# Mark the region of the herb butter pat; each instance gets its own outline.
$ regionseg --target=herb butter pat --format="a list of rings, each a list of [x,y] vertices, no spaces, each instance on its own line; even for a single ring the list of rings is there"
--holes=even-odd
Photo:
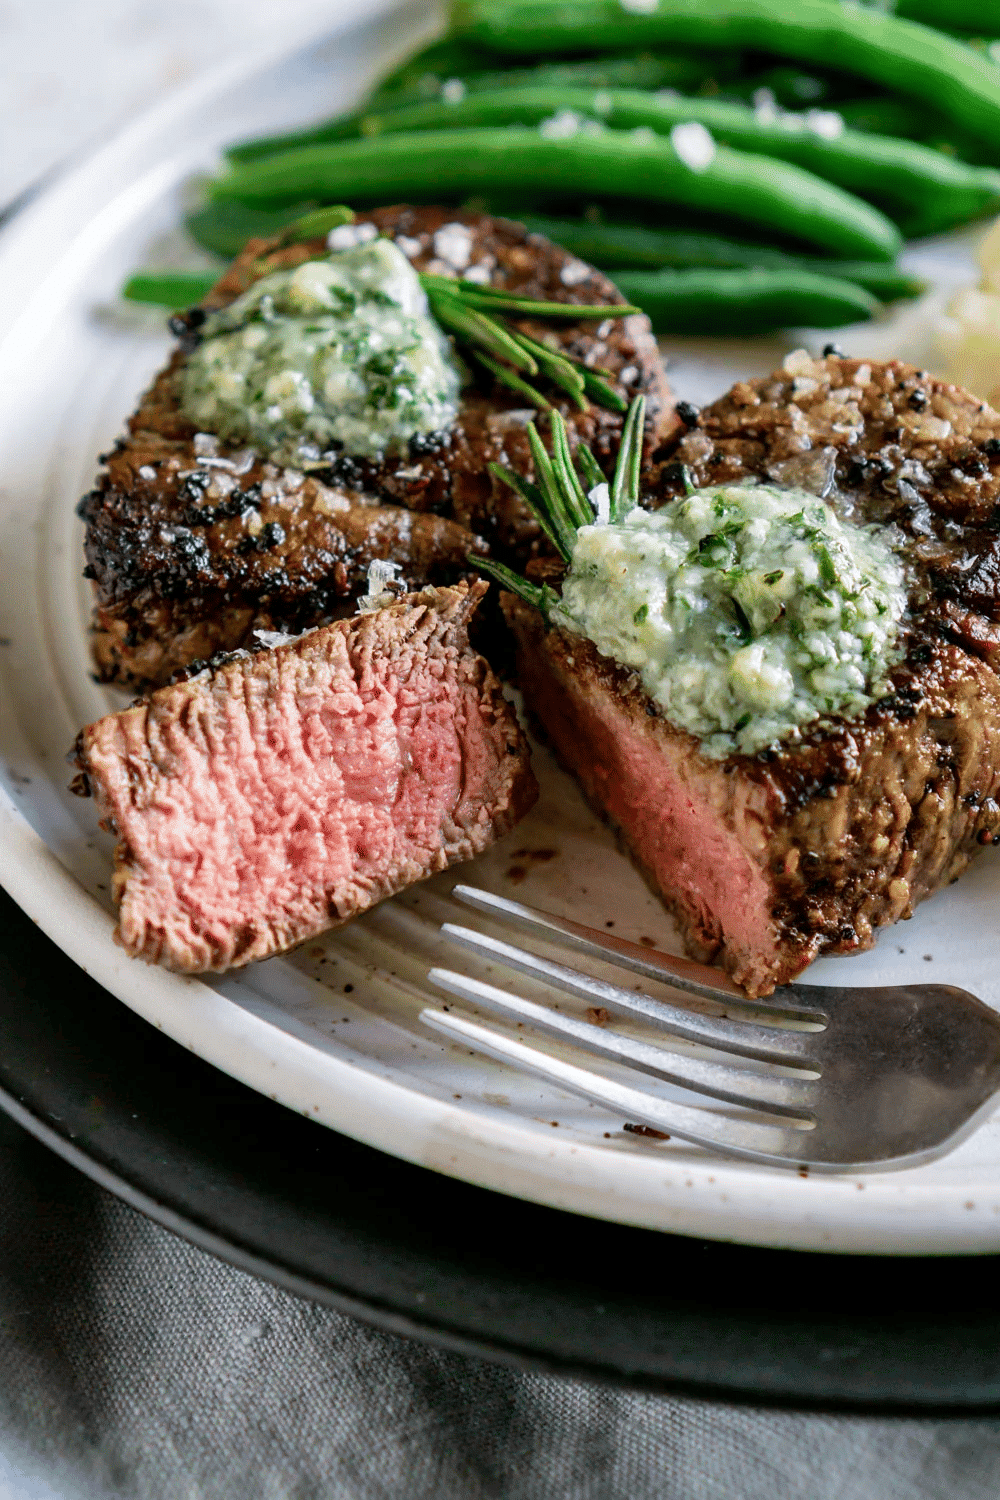
[[[287,464],[331,450],[371,458],[405,450],[409,439],[450,427],[457,415],[462,374],[446,338],[430,316],[424,291],[409,261],[390,240],[378,239],[263,277],[233,303],[207,318],[201,343],[188,359],[183,375],[182,408],[200,430],[214,432],[227,441],[247,442]]]
[[[897,645],[907,594],[904,570],[885,528],[843,523],[830,505],[807,492],[754,484],[702,489],[653,513],[634,508],[623,520],[580,528],[559,604],[550,611],[554,622],[591,640],[602,653],[639,672],[645,688],[671,722],[701,739],[704,752],[717,759],[735,752],[751,754],[783,740],[800,738],[802,727],[827,717],[858,715],[887,690],[886,675],[902,654]]]

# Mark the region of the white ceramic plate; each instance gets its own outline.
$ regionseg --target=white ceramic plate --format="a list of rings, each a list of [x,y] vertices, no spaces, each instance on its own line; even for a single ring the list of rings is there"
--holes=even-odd
[[[180,94],[51,188],[0,236],[0,681],[0,880],[71,957],[133,1009],[227,1073],[318,1121],[397,1155],[490,1188],[603,1218],[695,1235],[766,1245],[891,1253],[1000,1250],[1000,1115],[945,1160],[916,1170],[845,1178],[809,1177],[723,1161],[697,1149],[625,1135],[619,1118],[459,1049],[440,1046],[416,1021],[429,962],[446,957],[436,939],[437,922],[455,909],[448,894],[456,876],[436,879],[293,955],[208,984],[128,961],[111,941],[110,841],[96,829],[93,805],[68,795],[65,756],[80,726],[123,702],[90,679],[87,642],[88,590],[81,577],[81,527],[73,506],[92,481],[96,455],[109,444],[169,347],[160,316],[123,307],[115,295],[126,273],[144,263],[199,263],[175,232],[192,176],[211,169],[221,143],[349,107],[388,61],[422,41],[435,22],[424,6],[396,9],[389,0],[354,0],[324,39],[301,42],[282,59],[244,62]],[[544,791],[536,811],[492,853],[460,872],[462,878],[671,950],[677,947],[672,924],[570,783],[540,751],[535,760]],[[813,982],[889,983],[934,978],[959,983],[1000,1007],[995,931],[1000,863],[988,853],[959,885],[943,892],[861,958],[817,963]],[[859,356],[904,353],[925,361],[928,324],[949,287],[973,277],[968,244],[960,238],[912,252],[937,285],[936,295],[882,326],[846,330],[839,341]],[[677,394],[702,403],[739,377],[765,372],[791,347],[787,339],[746,343],[679,343],[668,350]]]

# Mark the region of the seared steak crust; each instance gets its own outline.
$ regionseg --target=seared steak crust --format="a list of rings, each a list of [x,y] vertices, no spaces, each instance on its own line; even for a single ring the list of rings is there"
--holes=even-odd
[[[80,511],[86,523],[87,574],[96,584],[95,654],[102,679],[139,687],[164,683],[178,665],[245,643],[254,628],[298,630],[335,617],[358,592],[370,560],[387,557],[400,563],[410,587],[452,581],[468,574],[466,553],[487,547],[518,557],[538,548],[538,528],[516,496],[487,473],[491,459],[530,470],[522,398],[486,378],[467,391],[455,430],[412,444],[410,453],[376,464],[345,457],[306,478],[258,460],[250,464],[229,446],[207,455],[178,405],[178,380],[186,357],[183,345],[146,394]],[[580,304],[623,301],[611,283],[547,242],[506,221],[438,209],[391,208],[360,216],[402,243],[417,269],[447,270],[435,257],[434,234],[445,224],[464,223],[470,231],[471,265],[486,268],[492,284],[537,297]],[[650,448],[672,429],[675,421],[657,349],[644,317],[560,327],[523,320],[523,327],[612,372],[623,394],[648,393]],[[209,309],[226,305],[264,273],[301,262],[325,248],[323,240],[281,248],[273,241],[254,240],[205,301]],[[594,407],[587,415],[565,409],[571,425],[610,467],[622,428],[620,415]]]
[[[1000,838],[1000,680],[1000,414],[974,398],[907,366],[796,355],[775,376],[740,384],[702,413],[698,427],[657,456],[662,466],[654,504],[683,492],[682,463],[698,486],[755,477],[824,491],[854,519],[896,524],[903,535],[911,580],[904,660],[892,674],[892,692],[860,718],[812,730],[801,743],[719,763],[701,756],[698,742],[661,719],[634,675],[619,668],[579,637],[544,628],[534,612],[504,596],[519,642],[519,670],[527,701],[592,800],[617,824],[638,860],[676,912],[690,951],[703,958],[716,956],[752,995],[789,980],[818,954],[869,948],[879,926],[910,915],[917,902],[960,875],[981,846]]]
[[[235,660],[153,693],[149,700],[85,728],[78,739],[78,761],[106,822],[120,837],[113,887],[120,908],[117,938],[130,954],[184,972],[220,971],[281,952],[355,915],[411,883],[479,853],[518,821],[538,795],[523,734],[488,665],[468,648],[467,625],[487,585],[480,583],[413,594],[392,606],[318,629],[289,644]]]

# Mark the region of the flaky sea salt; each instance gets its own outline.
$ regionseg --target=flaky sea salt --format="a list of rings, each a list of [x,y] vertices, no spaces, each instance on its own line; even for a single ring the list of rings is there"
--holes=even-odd
[[[472,235],[467,226],[458,222],[444,224],[434,235],[433,245],[435,256],[456,270],[464,270],[470,263],[472,251]]]
[[[582,117],[574,111],[565,109],[542,121],[539,126],[539,132],[544,139],[551,140],[557,140],[568,139],[577,134],[581,127]]]
[[[333,251],[350,249],[377,238],[378,232],[375,226],[370,223],[340,225],[331,230],[327,238],[327,247]]]
[[[692,171],[698,173],[705,171],[711,165],[716,153],[716,145],[710,133],[702,124],[692,121],[674,126],[670,133],[670,141],[679,159]]]
[[[588,498],[595,511],[595,525],[608,525],[610,521],[610,492],[607,482],[594,486],[588,493]]]

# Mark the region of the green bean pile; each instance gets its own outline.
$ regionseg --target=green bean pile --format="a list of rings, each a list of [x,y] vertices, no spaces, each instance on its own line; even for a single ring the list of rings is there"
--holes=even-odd
[[[905,237],[934,234],[1000,210],[1000,41],[999,0],[896,0],[894,7],[832,0],[456,0],[449,33],[381,80],[359,109],[301,132],[235,144],[188,228],[201,245],[219,254],[235,255],[250,234],[272,234],[314,207],[346,202],[358,207],[391,201],[449,204],[511,216],[613,275],[621,290],[665,333],[748,333],[788,326],[832,327],[873,316],[882,302],[918,294],[922,286],[896,264]]]

